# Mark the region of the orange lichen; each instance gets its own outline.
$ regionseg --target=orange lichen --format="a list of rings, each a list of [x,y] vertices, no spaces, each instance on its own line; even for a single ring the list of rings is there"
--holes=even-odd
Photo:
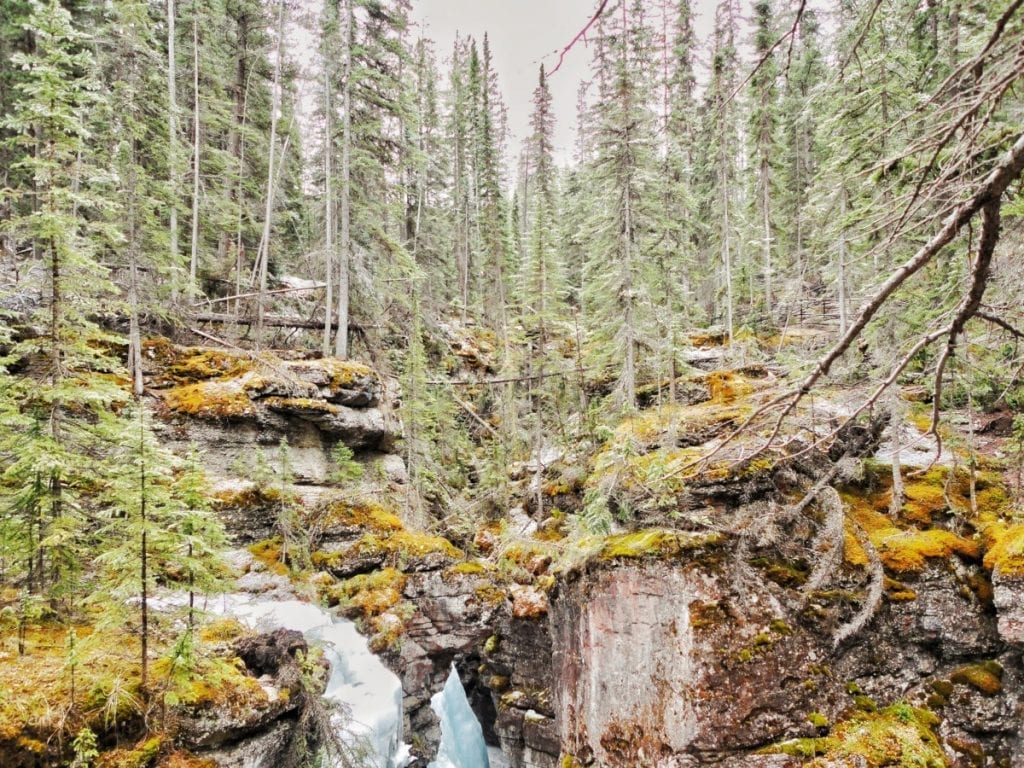
[[[379,503],[361,499],[349,500],[332,501],[314,516],[315,521],[322,529],[336,526],[347,527],[358,527],[377,534],[385,534],[399,531],[405,529],[402,520],[391,510]]]
[[[950,678],[950,682],[969,686],[988,696],[994,696],[1002,692],[1003,667],[994,660],[962,667],[954,672]]]
[[[736,371],[716,371],[707,375],[706,380],[712,402],[719,404],[731,403],[741,397],[748,395],[753,391],[753,387],[746,378]]]

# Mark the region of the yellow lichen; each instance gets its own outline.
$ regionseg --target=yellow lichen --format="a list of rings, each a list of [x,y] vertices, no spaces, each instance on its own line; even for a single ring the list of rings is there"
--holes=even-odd
[[[706,380],[712,403],[733,403],[738,398],[748,395],[753,391],[753,387],[746,378],[736,371],[716,371],[707,375]]]
[[[366,500],[350,500],[346,499],[331,502],[314,516],[315,522],[322,528],[329,528],[334,526],[351,527],[358,527],[377,534],[386,534],[403,530],[405,525],[395,512],[378,502]]]
[[[347,615],[368,618],[380,615],[400,602],[407,579],[406,575],[394,568],[385,568],[381,570],[356,576],[341,582],[328,589],[329,600],[335,604],[340,604]]]
[[[292,398],[275,396],[265,398],[262,402],[270,409],[291,412],[299,412],[329,414],[336,414],[341,410],[338,406],[321,399],[296,397]]]
[[[721,543],[724,537],[720,534],[695,534],[663,529],[650,529],[631,533],[609,536],[604,542],[597,556],[603,560],[647,558],[658,558],[662,559],[676,557],[701,548]]]
[[[964,538],[944,529],[931,529],[924,531],[903,531],[878,538],[875,543],[882,561],[886,568],[898,574],[911,574],[923,571],[928,560],[933,558],[946,559],[956,554],[967,559],[975,560],[979,558],[981,553],[979,545],[975,542]]]
[[[996,522],[986,526],[983,531],[983,538],[985,545],[984,566],[995,574],[1014,577],[1024,576],[1024,524],[1011,525]]]
[[[276,574],[286,576],[289,572],[288,567],[284,561],[283,544],[279,536],[249,545],[248,549],[255,559],[264,565],[267,569]]]

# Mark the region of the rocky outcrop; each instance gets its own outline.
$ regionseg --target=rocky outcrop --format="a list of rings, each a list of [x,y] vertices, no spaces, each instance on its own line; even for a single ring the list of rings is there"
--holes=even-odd
[[[334,455],[338,446],[345,446],[353,452],[353,459],[388,483],[404,483],[408,479],[402,458],[392,452],[403,431],[396,412],[399,395],[396,386],[361,363],[331,359],[284,359],[273,354],[178,346],[163,339],[152,339],[143,345],[147,387],[157,398],[155,429],[164,445],[184,456],[197,447],[201,452],[204,471],[213,482],[225,523],[237,543],[249,543],[272,536],[277,499],[258,498],[259,486],[250,479],[268,473],[292,483],[308,505],[314,507],[333,482],[336,465]]]
[[[189,750],[201,759],[210,759],[220,768],[269,768],[286,764],[285,756],[296,739],[304,738],[299,725],[303,708],[309,705],[307,687],[324,689],[329,671],[325,662],[319,662],[312,676],[301,668],[299,660],[309,653],[308,644],[299,632],[281,629],[266,634],[244,635],[232,643],[231,650],[258,684],[246,696],[222,701],[217,697],[175,707],[173,718],[176,744]]]

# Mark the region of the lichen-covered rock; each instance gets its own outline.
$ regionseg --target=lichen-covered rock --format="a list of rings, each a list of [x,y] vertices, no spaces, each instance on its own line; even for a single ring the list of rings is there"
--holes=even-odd
[[[993,575],[992,583],[993,587],[993,601],[998,617],[997,625],[1000,638],[1006,643],[1019,649],[1024,648],[1024,575],[1012,574],[1007,574],[997,571]]]

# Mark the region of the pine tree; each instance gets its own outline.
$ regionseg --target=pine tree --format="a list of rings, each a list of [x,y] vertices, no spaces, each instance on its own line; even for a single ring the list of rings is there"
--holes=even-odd
[[[775,298],[773,284],[773,251],[775,247],[775,234],[773,201],[776,184],[774,164],[778,151],[776,136],[778,122],[777,85],[778,69],[772,48],[776,38],[775,22],[771,0],[757,0],[754,5],[754,48],[758,66],[750,81],[751,114],[749,119],[752,148],[754,181],[753,198],[762,256],[762,291],[765,319],[770,325]]]
[[[650,77],[653,72],[651,39],[644,20],[643,3],[636,1],[630,4],[622,3],[609,28],[601,35],[595,60],[599,87],[598,100],[600,108],[594,133],[593,179],[604,199],[596,202],[588,269],[588,342],[602,352],[595,358],[602,369],[612,362],[618,370],[617,399],[625,409],[635,408],[638,376],[638,354],[646,327],[644,297],[648,292],[648,233],[651,220],[651,207],[656,204],[648,193],[654,169],[655,149]]]
[[[14,107],[4,124],[13,135],[9,146],[16,159],[13,165],[34,182],[12,192],[17,208],[26,212],[7,221],[6,228],[18,243],[29,243],[41,262],[36,289],[46,298],[29,321],[43,333],[13,345],[13,358],[37,360],[38,372],[34,381],[4,375],[5,411],[11,431],[4,432],[5,454],[16,457],[5,468],[2,494],[21,513],[23,537],[31,547],[25,584],[30,592],[73,601],[77,593],[83,547],[89,546],[84,534],[83,501],[98,469],[95,457],[105,435],[89,427],[90,416],[106,410],[125,396],[103,372],[120,368],[108,351],[117,340],[98,325],[97,318],[114,290],[106,270],[98,263],[95,251],[98,238],[93,219],[104,207],[86,184],[95,174],[87,165],[85,111],[96,106],[93,57],[66,10],[55,0],[33,6],[27,25],[36,40],[34,52],[16,54],[11,60],[25,71]]]

